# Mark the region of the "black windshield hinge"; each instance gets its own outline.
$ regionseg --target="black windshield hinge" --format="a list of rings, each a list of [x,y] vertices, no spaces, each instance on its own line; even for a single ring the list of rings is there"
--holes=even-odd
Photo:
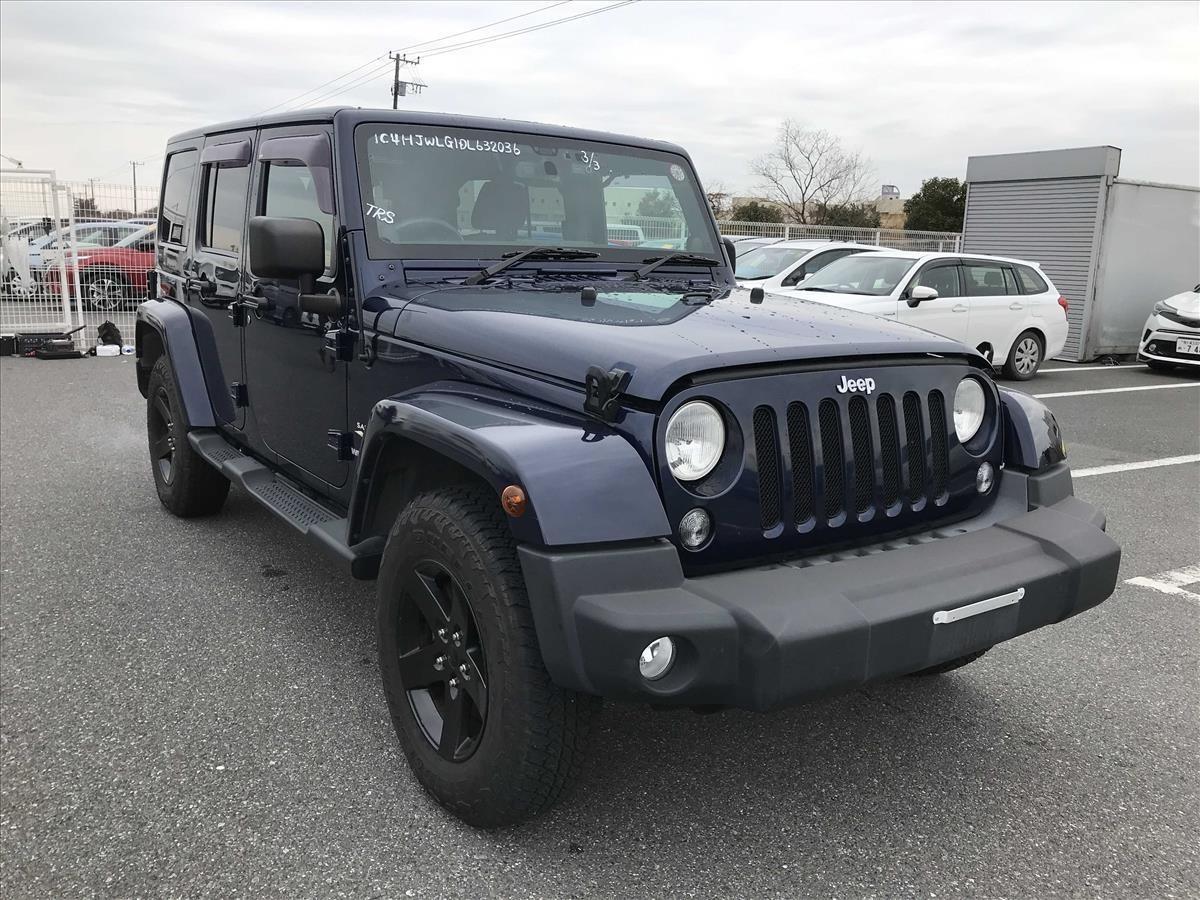
[[[620,410],[619,400],[632,378],[632,373],[622,369],[614,368],[607,372],[596,366],[592,366],[588,370],[585,380],[585,392],[584,411],[606,422],[614,422]]]

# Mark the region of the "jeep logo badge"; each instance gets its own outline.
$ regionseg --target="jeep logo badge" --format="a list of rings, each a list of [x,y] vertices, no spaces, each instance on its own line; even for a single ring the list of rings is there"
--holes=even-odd
[[[839,393],[858,392],[869,394],[873,392],[876,385],[873,378],[848,379],[843,375],[841,379],[841,383],[836,388]]]

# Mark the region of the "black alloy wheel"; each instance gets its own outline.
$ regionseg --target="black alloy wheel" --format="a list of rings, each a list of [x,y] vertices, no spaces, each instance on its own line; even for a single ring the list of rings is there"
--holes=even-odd
[[[486,725],[488,706],[487,669],[479,630],[464,590],[454,575],[438,562],[426,559],[413,566],[402,586],[398,642],[398,674],[414,716],[427,741],[446,761],[463,762],[476,751]]]
[[[174,462],[176,446],[170,402],[165,385],[159,384],[152,397],[148,422],[151,458],[164,485],[172,484],[174,476]]]

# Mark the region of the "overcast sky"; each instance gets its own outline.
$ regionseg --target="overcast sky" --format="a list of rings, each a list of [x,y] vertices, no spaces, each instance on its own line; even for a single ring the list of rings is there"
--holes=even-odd
[[[414,109],[530,119],[673,140],[689,148],[704,182],[750,193],[749,161],[768,147],[783,117],[831,131],[872,158],[879,181],[898,184],[906,197],[928,176],[964,174],[967,155],[1104,144],[1123,148],[1122,176],[1165,182],[1200,184],[1200,4],[840,3],[674,2],[643,0],[595,16],[469,49],[428,57],[417,70],[429,89],[401,101]],[[391,50],[545,7],[551,2],[241,3],[53,3],[6,0],[0,7],[0,152],[23,160],[27,168],[55,168],[62,178],[129,182],[129,159],[148,160],[138,178],[157,179],[164,140],[184,128],[255,114]],[[598,8],[613,0],[578,0],[448,42],[455,43]],[[389,106],[390,70],[329,101],[362,106]]]

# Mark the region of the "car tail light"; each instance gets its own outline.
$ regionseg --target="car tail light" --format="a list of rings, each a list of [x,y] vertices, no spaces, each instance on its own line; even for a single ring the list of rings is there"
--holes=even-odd
[[[1069,302],[1065,297],[1060,295],[1057,301],[1058,305],[1063,309],[1064,315],[1068,315],[1069,311]]]

